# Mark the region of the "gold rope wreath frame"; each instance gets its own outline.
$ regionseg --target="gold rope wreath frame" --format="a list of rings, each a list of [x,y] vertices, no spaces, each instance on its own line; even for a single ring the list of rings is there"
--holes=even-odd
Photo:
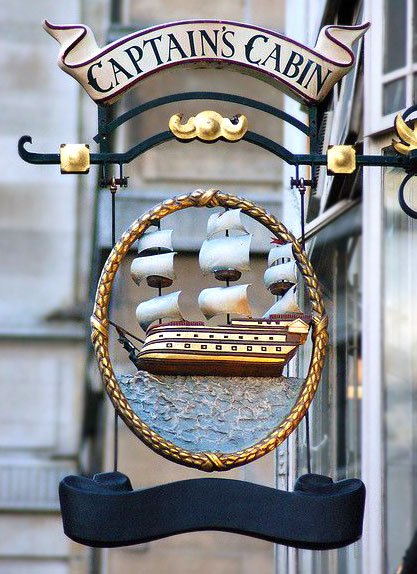
[[[223,471],[252,462],[270,452],[282,443],[298,425],[309,407],[317,389],[323,367],[328,339],[327,326],[328,320],[326,316],[317,278],[306,254],[297,240],[275,217],[248,200],[212,189],[206,191],[200,190],[166,200],[137,219],[122,236],[111,252],[103,268],[97,289],[91,324],[92,328],[92,340],[103,383],[110,398],[119,415],[127,425],[143,442],[157,453],[174,462],[208,472],[215,471]],[[108,311],[113,281],[120,264],[132,245],[152,224],[177,211],[192,207],[219,207],[238,209],[264,226],[285,243],[291,242],[295,259],[305,282],[312,308],[312,353],[307,376],[295,404],[285,419],[270,433],[263,439],[254,445],[233,453],[187,451],[160,436],[135,414],[125,397],[117,381],[109,355],[108,318]]]

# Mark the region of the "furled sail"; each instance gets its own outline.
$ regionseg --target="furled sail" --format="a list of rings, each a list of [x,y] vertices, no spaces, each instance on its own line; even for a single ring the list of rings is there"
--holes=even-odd
[[[217,213],[211,215],[208,220],[207,225],[207,237],[210,238],[218,233],[224,233],[229,230],[235,234],[240,233],[245,234],[249,233],[241,220],[241,209],[234,209],[232,210],[228,210],[221,214]]]
[[[153,255],[173,251],[172,240],[172,236],[173,230],[169,229],[165,230],[153,230],[151,229],[144,233],[139,239],[137,243],[138,254],[143,256],[146,255]]]
[[[265,271],[264,278],[264,282],[265,286],[269,289],[273,286],[280,283],[284,285],[283,289],[286,290],[293,285],[297,283],[297,277],[296,272],[297,268],[294,261],[290,261],[290,262],[277,265],[270,267]]]
[[[218,270],[227,269],[234,269],[240,272],[250,270],[249,255],[252,235],[247,235],[228,237],[223,237],[205,240],[200,250],[199,259],[200,268],[205,276]]]
[[[183,320],[184,319],[179,307],[179,298],[181,291],[175,292],[150,299],[139,304],[136,310],[136,317],[142,329],[146,331],[153,321],[164,318],[169,318]]]
[[[199,296],[198,301],[201,310],[208,320],[215,315],[230,313],[235,313],[246,316],[251,316],[251,311],[247,295],[247,290],[249,284],[237,285],[229,287],[223,287],[209,288],[202,290]]]
[[[263,318],[267,318],[271,316],[276,314],[295,313],[302,313],[302,312],[297,303],[296,294],[296,285],[287,291],[284,296],[277,301],[263,316]]]
[[[144,278],[155,276],[159,276],[171,280],[171,281],[176,278],[174,270],[174,257],[176,253],[175,251],[170,253],[166,253],[135,258],[132,263],[131,268],[131,275],[136,284],[139,285]]]
[[[286,243],[288,244],[280,245],[276,246],[271,249],[268,256],[268,266],[272,266],[275,263],[281,264],[286,263],[294,259],[292,248],[292,243]]]

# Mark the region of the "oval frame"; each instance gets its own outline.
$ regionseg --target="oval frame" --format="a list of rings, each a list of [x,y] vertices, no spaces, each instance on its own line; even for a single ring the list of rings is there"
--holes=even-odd
[[[323,367],[328,339],[327,326],[328,322],[317,278],[309,260],[300,243],[274,216],[252,202],[214,189],[200,190],[168,199],[144,214],[130,226],[113,248],[103,268],[98,284],[91,322],[92,332],[91,337],[100,372],[106,391],[119,415],[125,423],[140,440],[157,453],[174,462],[208,472],[215,471],[225,471],[251,462],[274,450],[294,431],[306,413],[316,392]],[[194,452],[183,449],[159,435],[135,414],[124,395],[115,376],[109,353],[108,318],[109,305],[113,283],[118,268],[134,242],[152,225],[168,215],[192,207],[219,207],[238,209],[264,226],[279,239],[285,243],[292,242],[294,256],[305,283],[312,309],[312,352],[308,372],[296,401],[288,415],[264,438],[253,445],[242,450],[231,453],[211,452]]]

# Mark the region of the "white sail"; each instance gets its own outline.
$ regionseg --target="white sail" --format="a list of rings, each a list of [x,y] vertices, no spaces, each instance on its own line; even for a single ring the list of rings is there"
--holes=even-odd
[[[275,262],[286,263],[290,260],[294,259],[292,248],[292,243],[288,243],[283,245],[278,245],[272,248],[269,253],[268,258],[268,267],[272,266]]]
[[[288,290],[284,296],[277,301],[263,316],[263,318],[267,318],[271,316],[276,314],[297,313],[302,313],[302,312],[297,303],[296,294],[296,285]]]
[[[252,235],[242,235],[244,236],[226,237],[222,237],[204,241],[200,250],[199,259],[200,268],[205,276],[217,270],[222,269],[235,269],[241,272],[250,270],[249,256],[250,250],[250,246]]]
[[[136,284],[139,285],[144,278],[155,275],[174,280],[176,277],[174,270],[174,257],[177,253],[175,252],[139,257],[134,259],[131,265],[131,275]]]
[[[291,262],[273,266],[268,268],[265,272],[264,277],[264,283],[267,288],[276,283],[283,281],[287,283],[297,284],[297,279],[296,272],[297,268],[295,262],[291,260]]]
[[[241,220],[241,209],[234,209],[232,210],[228,210],[221,214],[215,213],[210,216],[207,223],[207,237],[209,238],[218,233],[225,233],[226,231],[239,232],[246,235],[248,232]]]
[[[229,313],[236,313],[241,315],[250,316],[251,312],[247,295],[247,290],[249,284],[237,285],[230,287],[223,287],[209,288],[202,290],[199,296],[198,301],[201,310],[208,320],[215,315]]]
[[[154,320],[165,318],[185,320],[179,308],[179,298],[181,291],[177,292],[171,293],[148,300],[141,303],[137,306],[136,315],[138,321],[143,330],[147,329]]]
[[[149,230],[140,237],[137,243],[138,254],[145,254],[151,255],[173,251],[172,242],[172,235],[173,231],[169,229],[165,230]]]

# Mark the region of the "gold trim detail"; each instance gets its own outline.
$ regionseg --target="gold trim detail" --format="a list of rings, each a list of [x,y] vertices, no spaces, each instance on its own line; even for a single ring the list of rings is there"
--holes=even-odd
[[[176,114],[172,116],[169,121],[169,128],[176,138],[183,140],[189,140],[197,138],[203,141],[214,141],[222,137],[229,141],[239,141],[245,134],[248,128],[248,119],[242,114],[238,114],[232,118],[225,118],[215,111],[202,111],[194,117],[190,117],[186,123],[181,123],[183,116],[182,114]]]
[[[396,117],[394,125],[397,134],[401,140],[401,142],[392,139],[392,144],[395,150],[399,153],[404,155],[408,155],[412,151],[417,149],[417,122],[414,122],[413,129],[409,127],[400,114],[399,113]]]
[[[272,215],[248,200],[227,194],[215,189],[206,191],[200,190],[166,200],[137,219],[122,236],[111,252],[103,268],[97,289],[91,322],[92,330],[92,340],[104,386],[113,404],[120,416],[127,425],[143,442],[157,453],[174,462],[209,472],[214,471],[225,471],[251,462],[270,452],[282,443],[296,428],[308,409],[317,389],[323,367],[328,339],[327,326],[328,322],[317,278],[306,254],[300,244],[281,222]],[[279,239],[286,243],[292,242],[294,256],[304,280],[311,304],[312,314],[312,352],[308,373],[296,402],[289,413],[269,435],[254,445],[233,453],[209,452],[192,452],[181,448],[160,436],[135,414],[122,392],[115,376],[109,354],[108,321],[109,303],[114,279],[119,266],[134,242],[152,225],[166,216],[178,211],[192,207],[219,207],[238,209],[263,225]]]
[[[356,152],[354,147],[350,145],[329,145],[327,151],[327,168],[328,174],[352,174],[356,169]]]
[[[60,149],[60,162],[61,174],[84,174],[89,172],[90,166],[90,153],[88,144],[61,144]]]

